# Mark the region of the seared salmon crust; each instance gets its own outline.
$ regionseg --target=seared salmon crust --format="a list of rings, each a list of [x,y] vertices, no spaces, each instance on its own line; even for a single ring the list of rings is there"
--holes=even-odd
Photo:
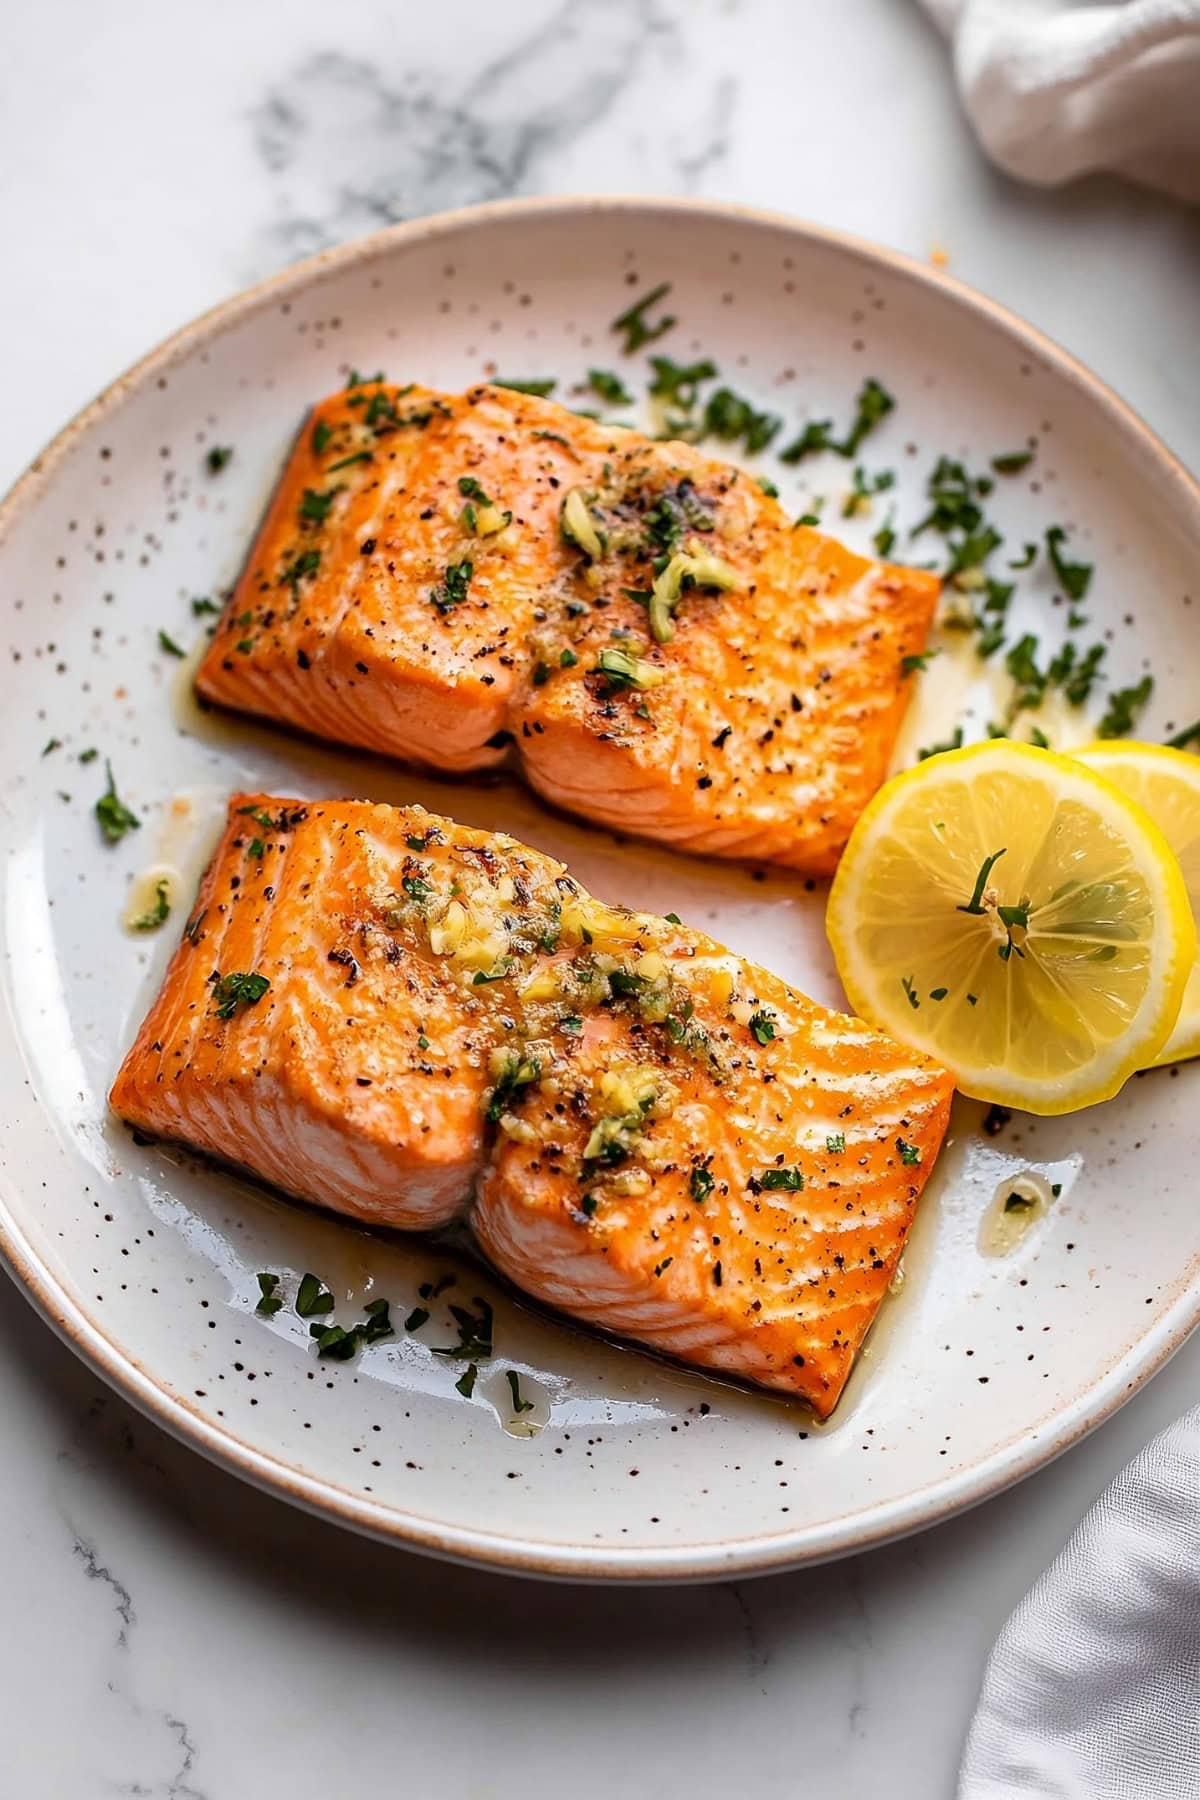
[[[862,809],[884,777],[908,695],[904,659],[921,653],[940,589],[934,575],[861,557],[791,517],[753,478],[690,447],[585,419],[552,402],[484,384],[457,396],[369,381],[334,395],[315,408],[288,462],[263,526],[196,679],[205,700],[448,773],[492,768],[512,754],[536,791],[575,814],[693,852],[777,862],[815,874],[831,872]]]
[[[292,1194],[377,1225],[425,1230],[468,1219],[487,1257],[520,1287],[555,1308],[693,1363],[804,1397],[821,1416],[832,1410],[893,1273],[946,1127],[952,1086],[942,1069],[853,1019],[828,1012],[687,926],[595,901],[556,861],[518,843],[413,809],[344,801],[306,803],[258,794],[233,796],[227,826],[165,979],[111,1090],[112,1107],[131,1124],[242,1166]]]

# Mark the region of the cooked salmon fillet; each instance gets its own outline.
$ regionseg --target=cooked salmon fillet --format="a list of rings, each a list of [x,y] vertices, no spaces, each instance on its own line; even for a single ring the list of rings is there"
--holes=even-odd
[[[258,794],[233,796],[227,826],[161,990],[117,1076],[110,1102],[126,1121],[246,1168],[296,1195],[379,1225],[422,1230],[468,1220],[488,1258],[526,1292],[587,1322],[703,1366],[803,1397],[823,1416],[832,1409],[890,1280],[947,1124],[952,1082],[944,1070],[853,1019],[829,1012],[680,923],[597,902],[554,860],[503,836],[465,828],[421,810],[345,801],[306,803]]]
[[[831,871],[861,810],[884,776],[908,695],[902,659],[921,652],[940,588],[934,575],[864,558],[792,518],[752,478],[686,445],[587,420],[551,402],[485,384],[458,396],[367,381],[324,400],[308,419],[196,681],[204,699],[447,772],[488,769],[513,753],[529,782],[549,800],[592,820],[704,854],[774,861],[817,874]]]

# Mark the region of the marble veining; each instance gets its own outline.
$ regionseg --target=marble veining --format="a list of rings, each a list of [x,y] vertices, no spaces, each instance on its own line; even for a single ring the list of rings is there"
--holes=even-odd
[[[272,85],[250,116],[255,151],[274,181],[277,216],[262,236],[258,254],[267,261],[291,260],[379,226],[472,202],[553,189],[557,163],[583,139],[611,124],[619,109],[617,131],[636,121],[640,150],[665,187],[690,191],[727,155],[738,87],[730,73],[696,68],[685,9],[659,0],[610,0],[602,7],[563,0],[556,10],[521,32],[503,54],[477,68],[467,55],[437,70],[397,60],[371,62],[328,47],[308,53]]]
[[[128,1649],[130,1631],[136,1620],[131,1596],[128,1589],[109,1568],[100,1562],[95,1546],[77,1533],[73,1533],[73,1552],[82,1564],[87,1578],[105,1584],[111,1591],[116,1612],[120,1622],[115,1641],[118,1648]]]

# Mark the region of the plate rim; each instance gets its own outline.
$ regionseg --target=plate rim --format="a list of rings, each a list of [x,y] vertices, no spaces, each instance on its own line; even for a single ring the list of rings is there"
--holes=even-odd
[[[1200,1321],[1200,1281],[1183,1273],[1174,1298],[1154,1327],[1013,1454],[1014,1438],[950,1480],[932,1480],[884,1506],[866,1506],[842,1520],[695,1547],[615,1550],[584,1543],[550,1546],[533,1539],[452,1525],[351,1492],[330,1480],[305,1473],[201,1416],[182,1395],[165,1391],[133,1356],[113,1342],[35,1254],[11,1203],[20,1186],[6,1177],[0,1185],[0,1260],[15,1284],[64,1343],[143,1414],[202,1455],[280,1499],[376,1539],[452,1560],[528,1576],[591,1582],[701,1582],[774,1572],[857,1554],[947,1520],[1036,1472],[1105,1421],[1160,1369]],[[700,216],[716,224],[747,224],[848,254],[870,268],[883,267],[955,303],[1000,330],[1090,396],[1155,466],[1200,528],[1200,482],[1125,400],[1055,340],[958,278],[895,249],[776,210],[704,198],[617,194],[516,197],[459,208],[400,223],[319,252],[227,297],[178,328],[104,387],[37,454],[0,501],[0,548],[76,443],[146,379],[165,372],[212,336],[276,301],[307,290],[325,275],[386,258],[400,248],[508,221],[587,214]]]

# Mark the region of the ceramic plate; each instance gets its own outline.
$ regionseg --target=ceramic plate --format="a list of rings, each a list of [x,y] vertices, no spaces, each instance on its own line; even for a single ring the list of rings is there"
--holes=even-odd
[[[162,1146],[139,1144],[106,1114],[105,1091],[168,959],[173,926],[153,937],[125,934],[119,920],[138,871],[166,860],[197,876],[232,786],[421,803],[561,854],[599,895],[679,913],[828,1003],[842,1001],[822,935],[824,888],[785,875],[687,860],[563,821],[512,784],[445,783],[249,724],[214,723],[187,700],[189,668],[160,647],[159,632],[198,650],[207,619],[192,604],[229,588],[307,404],[360,368],[458,389],[478,376],[557,377],[565,400],[590,366],[615,368],[642,393],[648,352],[624,360],[609,323],[647,289],[667,281],[675,328],[650,350],[715,360],[729,383],[787,421],[779,445],[810,417],[847,421],[864,377],[881,379],[898,404],[862,447],[864,469],[897,477],[861,516],[841,517],[852,465],[834,456],[763,465],[795,511],[819,510],[848,541],[865,547],[893,511],[902,552],[939,453],[983,467],[995,453],[1037,452],[988,499],[1012,560],[1056,522],[1096,573],[1085,607],[1117,685],[1157,677],[1144,734],[1161,737],[1197,713],[1199,651],[1188,587],[1200,565],[1200,495],[1183,470],[1113,396],[1050,343],[954,282],[890,254],[782,219],[676,202],[556,201],[487,207],[398,228],[303,264],[191,325],[111,388],[33,465],[0,514],[0,600],[4,1013],[0,1029],[0,1225],[8,1268],[67,1341],[156,1420],[231,1469],[345,1523],[416,1547],[530,1572],[596,1578],[703,1579],[824,1559],[933,1522],[1027,1474],[1110,1413],[1178,1346],[1200,1309],[1194,1171],[1200,1152],[1200,1070],[1185,1066],[1137,1079],[1110,1105],[1066,1120],[1011,1119],[992,1135],[978,1106],[959,1105],[903,1268],[833,1422],[819,1428],[799,1409],[609,1344],[524,1306],[460,1257],[325,1218]],[[382,1294],[403,1319],[421,1286],[457,1269],[459,1294],[496,1305],[495,1354],[469,1400],[455,1390],[462,1366],[433,1354],[444,1294],[429,1328],[368,1347],[354,1364],[318,1363],[303,1320],[256,1316],[257,1270],[311,1270],[328,1281],[345,1313]],[[962,717],[977,736],[998,703],[994,679],[947,649],[926,676],[900,758]],[[1061,1191],[1007,1254],[994,1254],[995,1199],[1029,1171]],[[1046,642],[1061,640],[1065,612],[1040,556],[1012,604]],[[107,760],[143,828],[107,847],[93,815]],[[509,1370],[535,1407],[513,1419]],[[217,474],[206,465],[213,446],[234,450]]]

